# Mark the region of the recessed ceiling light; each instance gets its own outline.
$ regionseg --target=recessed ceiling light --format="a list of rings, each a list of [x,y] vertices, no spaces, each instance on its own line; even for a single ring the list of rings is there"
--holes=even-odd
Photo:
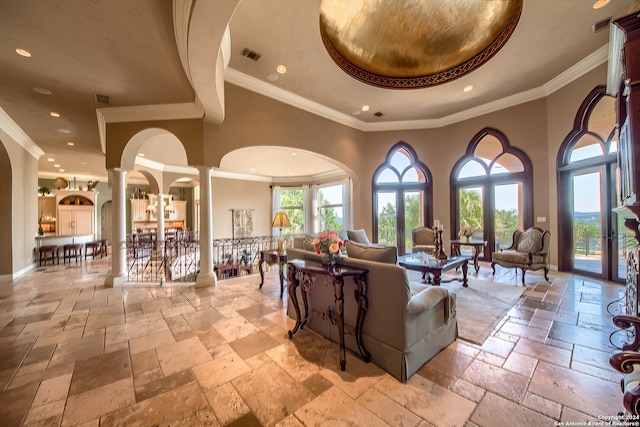
[[[31,53],[26,50],[21,48],[17,48],[15,52],[22,56],[27,58],[31,57]]]
[[[52,162],[56,161],[55,160],[55,158],[47,158],[47,161]]]
[[[278,65],[276,69],[279,74],[282,74],[286,73],[287,69],[286,66],[282,65]]]
[[[292,156],[297,156],[297,153],[296,152],[292,152],[291,155]]]
[[[255,172],[255,168],[251,168],[250,170],[251,172]]]
[[[68,129],[58,129],[58,132],[65,134],[69,134],[72,132]]]
[[[61,165],[59,164],[54,164],[53,166],[56,168],[60,168]]]
[[[473,89],[473,85],[469,85],[463,88],[463,92],[469,92]]]
[[[267,80],[272,81],[276,81],[280,78],[279,77],[277,74],[273,73],[269,73],[266,77]]]
[[[370,107],[368,106],[370,105],[366,105],[362,106],[361,110],[364,112],[368,111]]]
[[[86,162],[80,162],[81,165],[85,165],[88,163]]]
[[[70,141],[68,141],[67,144],[69,146],[74,146],[75,144],[74,142]]]
[[[65,169],[59,169],[59,172],[65,172]]]
[[[49,90],[44,88],[38,87],[34,87],[33,90],[38,93],[40,94],[47,95],[52,95],[52,92]]]
[[[60,114],[58,112],[52,111],[51,113],[50,111],[50,116],[58,118],[60,117]]]
[[[137,156],[144,157],[145,157],[145,153],[141,152],[137,154],[139,155]]]
[[[361,114],[361,111],[359,110],[355,110],[357,111],[353,111],[352,114],[352,115],[356,116]]]
[[[598,9],[603,7],[609,4],[610,0],[598,0],[594,3],[593,8],[594,9]]]

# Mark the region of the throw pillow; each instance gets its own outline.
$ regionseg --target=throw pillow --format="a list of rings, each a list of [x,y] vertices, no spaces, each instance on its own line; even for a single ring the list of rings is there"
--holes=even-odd
[[[516,250],[519,252],[528,253],[532,253],[534,254],[538,252],[542,249],[542,233],[538,230],[534,229],[530,229],[522,233],[519,240]]]
[[[392,264],[397,264],[397,248],[393,246],[371,246],[358,243],[349,240],[346,242],[347,256],[351,258],[361,259],[376,262]]]
[[[347,234],[348,240],[359,243],[367,245],[370,245],[370,242],[368,238],[364,229],[361,229],[357,230],[347,230]]]

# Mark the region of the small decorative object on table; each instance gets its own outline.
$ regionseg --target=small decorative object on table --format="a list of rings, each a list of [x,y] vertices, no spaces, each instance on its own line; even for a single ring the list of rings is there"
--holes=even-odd
[[[324,232],[314,239],[312,243],[315,247],[316,253],[322,255],[322,263],[330,269],[334,269],[336,261],[340,258],[340,247],[344,246],[343,240],[339,238],[336,232],[330,231],[328,232]]]
[[[466,222],[464,220],[460,230],[458,234],[459,234],[460,239],[464,239],[463,238],[467,241],[469,241],[469,239],[473,234],[473,230]]]

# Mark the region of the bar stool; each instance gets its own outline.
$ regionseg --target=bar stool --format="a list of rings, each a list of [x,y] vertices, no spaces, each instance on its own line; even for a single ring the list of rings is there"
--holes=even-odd
[[[84,256],[85,260],[89,254],[89,250],[91,250],[91,253],[92,259],[95,259],[96,255],[100,254],[101,258],[102,258],[101,244],[100,241],[94,241],[90,242],[86,242],[85,245],[85,252]]]
[[[69,263],[72,258],[74,258],[77,265],[78,259],[82,260],[82,252],[83,244],[65,244],[63,247],[63,264],[66,263],[66,260],[69,259]]]
[[[108,255],[108,251],[107,249],[108,245],[108,241],[105,239],[103,239],[99,240],[99,241],[101,245],[100,248],[101,254],[101,258],[103,253],[105,257],[106,256]]]
[[[44,261],[45,267],[48,260],[52,261],[52,264],[59,263],[59,258],[58,253],[59,247],[56,245],[45,245],[47,246],[42,246],[38,249],[39,253],[39,266],[41,266]]]

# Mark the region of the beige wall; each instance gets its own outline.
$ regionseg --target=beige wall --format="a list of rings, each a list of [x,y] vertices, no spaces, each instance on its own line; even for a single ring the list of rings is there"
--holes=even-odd
[[[272,204],[270,184],[265,182],[258,182],[219,178],[213,177],[212,182],[212,194],[213,206],[212,213],[213,235],[214,239],[232,237],[232,214],[231,209],[253,209],[253,236],[271,235],[273,231],[271,227]]]
[[[35,238],[38,229],[37,212],[37,183],[38,163],[36,159],[5,133],[0,130],[0,140],[7,152],[11,164],[10,169],[3,165],[1,174],[11,173],[11,185],[10,219],[11,229],[11,238],[10,247],[3,245],[0,249],[0,256],[9,256],[11,260],[10,272],[6,270],[0,271],[0,275],[15,274],[31,267],[34,260]],[[9,213],[2,210],[2,217],[0,221],[10,220],[5,216]]]

